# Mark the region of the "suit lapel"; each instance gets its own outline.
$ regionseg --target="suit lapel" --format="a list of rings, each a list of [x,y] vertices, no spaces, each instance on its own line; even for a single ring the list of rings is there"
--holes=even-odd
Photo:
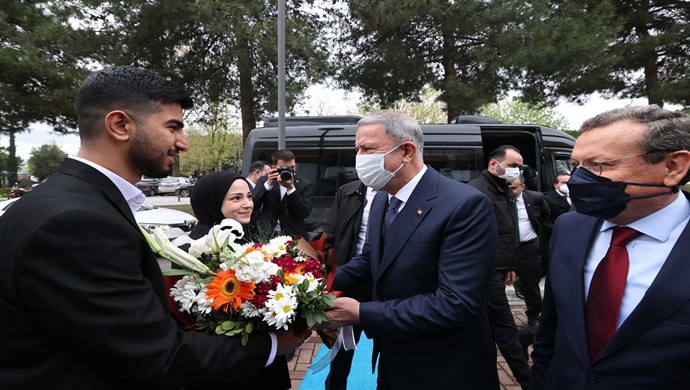
[[[386,192],[382,191],[378,191],[374,198],[369,214],[369,218],[367,232],[367,238],[369,246],[369,252],[372,275],[376,275],[381,261],[382,251],[382,234],[383,220],[388,201]]]
[[[584,277],[584,268],[587,256],[590,248],[602,222],[600,219],[589,217],[584,217],[584,220],[576,225],[575,230],[569,233],[573,235],[566,241],[561,239],[561,243],[566,242],[568,247],[565,253],[572,253],[574,254],[569,263],[570,267],[567,271],[569,275],[577,275],[578,277],[566,277],[566,280],[571,280],[573,285],[569,286],[565,286],[564,290],[571,290],[574,298],[569,304],[574,305],[575,323],[569,325],[575,329],[576,339],[573,346],[577,351],[577,356],[581,359],[583,366],[588,366],[590,362],[585,312]]]
[[[399,254],[421,222],[425,219],[432,207],[429,201],[437,197],[437,188],[438,174],[434,175],[435,172],[429,167],[415,188],[403,209],[396,217],[394,222],[391,226],[390,237],[382,256],[381,263],[375,276],[377,278],[381,276]]]
[[[690,278],[690,269],[687,265],[687,247],[685,243],[690,242],[690,224],[686,226],[658,274],[638,305],[624,322],[609,343],[598,357],[597,360],[605,357],[619,350],[637,339],[671,315],[690,299],[687,295],[677,293],[680,291],[687,291]]]

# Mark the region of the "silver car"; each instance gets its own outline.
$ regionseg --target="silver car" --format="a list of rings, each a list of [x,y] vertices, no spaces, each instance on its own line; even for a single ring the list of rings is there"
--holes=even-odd
[[[182,177],[171,177],[161,180],[159,187],[159,194],[167,194],[176,193],[179,189],[181,197],[190,197],[194,185],[188,178]]]

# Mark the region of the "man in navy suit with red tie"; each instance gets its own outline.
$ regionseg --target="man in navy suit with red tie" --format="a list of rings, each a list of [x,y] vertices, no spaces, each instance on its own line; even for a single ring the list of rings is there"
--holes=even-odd
[[[499,387],[496,370],[496,355],[486,314],[485,301],[497,240],[496,226],[491,203],[481,192],[444,176],[424,164],[422,156],[423,134],[417,122],[405,114],[389,111],[380,111],[359,120],[355,146],[357,150],[356,167],[359,178],[368,187],[378,190],[370,210],[367,238],[362,253],[338,269],[332,287],[350,296],[365,286],[372,287],[371,301],[360,303],[350,298],[338,298],[333,310],[328,311],[330,325],[360,325],[369,338],[374,338],[374,360],[379,352],[378,389],[440,389],[463,388],[478,390],[495,390]]]
[[[568,183],[569,195],[578,213],[565,213],[556,221],[551,242],[551,262],[548,274],[539,330],[536,336],[530,389],[689,389],[690,385],[690,271],[687,252],[690,248],[690,194],[678,191],[690,178],[690,117],[680,112],[672,112],[653,105],[627,107],[606,112],[586,121],[582,126],[572,154],[574,170]]]

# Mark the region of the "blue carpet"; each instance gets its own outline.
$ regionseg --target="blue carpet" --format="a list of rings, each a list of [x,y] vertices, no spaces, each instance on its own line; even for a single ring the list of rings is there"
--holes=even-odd
[[[376,374],[372,374],[371,369],[371,358],[373,350],[373,342],[363,334],[358,344],[358,348],[355,352],[349,377],[348,378],[348,389],[359,390],[372,390],[376,389]],[[310,370],[308,371],[300,385],[299,390],[323,390],[325,386],[325,381],[329,371],[330,365],[321,371],[315,374]],[[322,344],[313,362],[319,361],[330,350]]]

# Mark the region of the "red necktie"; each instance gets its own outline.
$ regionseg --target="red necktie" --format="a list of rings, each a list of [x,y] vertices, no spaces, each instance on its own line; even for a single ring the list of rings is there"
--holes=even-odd
[[[626,244],[636,237],[641,233],[631,228],[617,226],[612,228],[613,232],[609,249],[604,257],[597,267],[591,280],[586,307],[586,315],[590,354],[592,361],[600,353],[616,331],[621,303],[626,283],[629,265],[629,259]]]

